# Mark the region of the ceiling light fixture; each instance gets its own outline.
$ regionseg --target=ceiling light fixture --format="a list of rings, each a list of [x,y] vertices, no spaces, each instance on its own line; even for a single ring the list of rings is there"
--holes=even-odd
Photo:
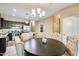
[[[38,9],[34,9],[30,10],[33,11],[31,13],[33,17],[41,17],[45,16],[45,11],[42,11],[41,8],[36,8]]]
[[[40,7],[39,3],[37,6],[36,4],[36,8],[32,8],[31,10],[32,11],[27,14],[26,12],[26,19],[32,20],[33,19],[44,18],[42,17],[46,16],[46,13],[44,9],[40,8]]]

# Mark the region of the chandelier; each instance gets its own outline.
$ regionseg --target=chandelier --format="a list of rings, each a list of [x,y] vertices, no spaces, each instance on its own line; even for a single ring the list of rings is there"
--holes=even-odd
[[[45,11],[40,8],[36,8],[38,9],[32,9],[31,11],[31,15],[34,17],[39,17],[37,18],[41,17],[40,18],[45,16]]]

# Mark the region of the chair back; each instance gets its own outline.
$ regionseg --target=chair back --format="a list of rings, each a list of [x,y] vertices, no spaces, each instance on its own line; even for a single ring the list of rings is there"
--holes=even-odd
[[[40,32],[36,34],[36,38],[44,38],[45,36],[46,35],[42,32]]]
[[[59,33],[53,33],[52,36],[53,39],[59,40],[61,36]]]
[[[76,43],[76,48],[77,46],[76,52],[76,56],[79,56],[79,39]]]
[[[76,51],[77,47],[76,45],[77,41],[77,36],[73,35],[69,36],[67,36],[67,45],[66,45],[68,49],[67,52],[70,53],[68,54],[72,56],[76,55]]]
[[[21,40],[25,42],[26,41],[33,38],[33,33],[22,33],[20,37],[21,37]]]

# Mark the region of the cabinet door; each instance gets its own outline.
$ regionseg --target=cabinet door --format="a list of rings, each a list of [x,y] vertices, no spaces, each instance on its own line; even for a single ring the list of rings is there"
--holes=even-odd
[[[0,53],[5,53],[6,49],[6,38],[0,38]]]
[[[0,29],[1,27],[1,18],[0,20]]]

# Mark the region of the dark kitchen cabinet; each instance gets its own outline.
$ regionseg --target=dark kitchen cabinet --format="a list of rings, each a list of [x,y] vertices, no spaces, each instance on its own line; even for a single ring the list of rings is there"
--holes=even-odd
[[[0,54],[4,54],[6,51],[6,38],[0,38]]]
[[[3,27],[4,23],[4,18],[0,18],[0,28],[3,28],[4,26]]]

